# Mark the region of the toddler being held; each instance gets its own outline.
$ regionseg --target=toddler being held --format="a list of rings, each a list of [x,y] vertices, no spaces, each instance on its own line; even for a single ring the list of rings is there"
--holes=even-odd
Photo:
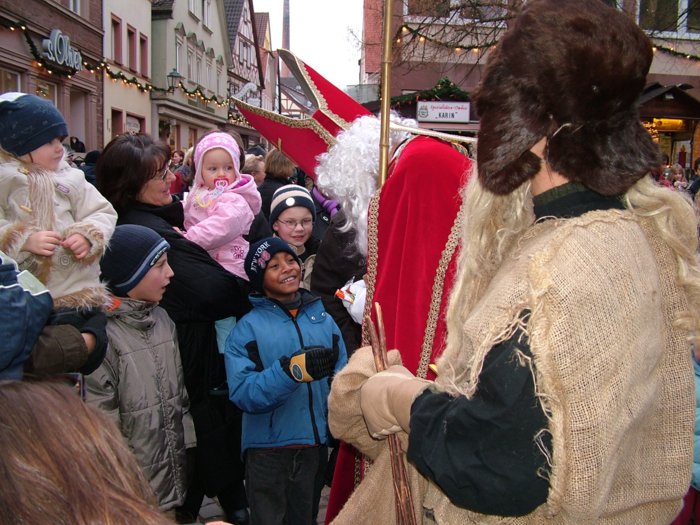
[[[62,115],[52,103],[38,96],[21,93],[6,93],[0,96],[0,249],[16,261],[21,270],[28,270],[47,286],[54,300],[54,314],[49,321],[53,324],[71,324],[83,333],[91,358],[82,370],[87,374],[98,365],[106,347],[103,324],[99,327],[93,322],[108,298],[99,279],[99,260],[115,227],[117,215],[110,203],[86,180],[83,172],[68,165],[64,159],[65,153],[62,141],[68,134],[67,125]]]

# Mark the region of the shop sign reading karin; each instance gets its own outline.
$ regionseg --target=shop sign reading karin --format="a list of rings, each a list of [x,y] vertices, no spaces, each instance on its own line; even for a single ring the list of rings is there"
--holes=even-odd
[[[416,117],[419,122],[439,122],[462,123],[468,123],[470,118],[470,102],[464,102],[426,101],[417,101],[417,108]]]
[[[62,33],[60,29],[53,29],[48,39],[43,39],[42,43],[45,58],[57,64],[71,68],[77,71],[83,70],[83,66],[81,53],[70,45],[70,38]]]

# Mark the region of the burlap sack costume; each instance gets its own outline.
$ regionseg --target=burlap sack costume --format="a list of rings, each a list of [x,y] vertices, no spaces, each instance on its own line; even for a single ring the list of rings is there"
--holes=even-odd
[[[471,344],[458,354],[446,353],[440,361],[436,389],[452,389],[454,379],[467,396],[478,388],[478,373],[487,351],[511,332],[523,309],[532,311],[525,329],[535,360],[537,389],[550,416],[553,451],[548,502],[534,513],[522,518],[500,518],[477,515],[450,505],[449,500],[411,468],[414,500],[433,510],[437,523],[669,523],[680,509],[680,499],[687,489],[692,455],[693,407],[694,385],[686,332],[672,326],[688,305],[675,280],[676,265],[667,248],[650,226],[638,223],[627,211],[593,212],[577,219],[545,222],[534,226],[492,281],[487,292],[463,327]],[[356,397],[365,378],[374,373],[371,355],[352,362],[335,380],[329,403],[331,431],[377,460],[371,470],[334,523],[376,523],[377,515],[390,524],[394,510],[388,456],[384,443],[371,439],[363,427]],[[605,465],[609,480],[601,477],[600,465]],[[638,322],[619,323],[628,314]]]
[[[470,398],[479,394],[479,378],[485,357],[495,345],[511,338],[518,328],[525,334],[533,360],[514,349],[512,358],[533,371],[536,393],[547,416],[547,425],[534,441],[549,433],[552,443],[547,468],[539,474],[550,482],[546,502],[527,515],[515,517],[481,515],[453,505],[441,490],[408,466],[418,523],[607,524],[669,524],[678,512],[690,478],[694,413],[694,383],[689,340],[697,324],[698,282],[696,223],[688,203],[655,187],[644,175],[658,160],[658,150],[640,124],[634,105],[651,62],[651,47],[645,36],[627,17],[596,0],[531,0],[493,54],[475,103],[482,120],[478,147],[479,183],[486,193],[509,195],[547,168],[602,195],[625,195],[627,210],[607,209],[537,222],[514,237],[493,272],[469,282],[465,258],[474,257],[488,265],[493,253],[469,253],[470,236],[464,233],[458,282],[469,284],[454,287],[449,312],[464,312],[447,328],[460,334],[458,346],[448,337],[447,349],[438,363],[438,378],[432,390]],[[361,350],[335,379],[329,402],[329,424],[334,435],[353,444],[376,462],[333,524],[396,522],[387,446],[369,437],[357,399],[363,382],[376,371],[366,350]],[[529,150],[544,137],[547,141],[543,160]],[[465,196],[465,223],[475,217]]]

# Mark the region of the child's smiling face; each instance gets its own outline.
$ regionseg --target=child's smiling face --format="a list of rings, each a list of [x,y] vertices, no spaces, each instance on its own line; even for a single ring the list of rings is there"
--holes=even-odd
[[[267,297],[283,302],[287,302],[293,299],[300,286],[301,276],[301,269],[295,257],[289,253],[284,251],[280,251],[273,256],[267,264],[263,278],[263,289]]]

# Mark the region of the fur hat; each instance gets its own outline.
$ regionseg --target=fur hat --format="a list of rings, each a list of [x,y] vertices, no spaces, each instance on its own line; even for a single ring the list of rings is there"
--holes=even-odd
[[[278,188],[274,193],[271,201],[270,208],[269,224],[272,225],[278,218],[280,214],[288,208],[300,206],[307,208],[310,212],[314,221],[316,212],[314,202],[309,192],[305,187],[295,184],[290,184]]]
[[[496,194],[508,194],[537,173],[540,168],[540,159],[528,150],[542,138],[547,137],[546,158],[553,170],[604,195],[621,195],[653,167],[659,165],[659,151],[640,121],[636,106],[637,100],[644,86],[653,55],[650,41],[628,15],[606,5],[601,0],[530,0],[501,40],[488,61],[484,77],[474,96],[476,109],[480,118],[480,128],[477,152],[479,179],[485,188]]]
[[[194,151],[194,159],[195,171],[194,184],[196,185],[202,182],[202,177],[201,168],[204,155],[209,151],[218,148],[225,150],[231,157],[235,172],[235,179],[230,183],[234,185],[241,179],[239,166],[240,160],[240,150],[238,145],[233,137],[227,133],[223,132],[214,132],[202,137]]]
[[[281,239],[276,237],[270,237],[261,240],[251,246],[245,259],[245,272],[249,279],[249,283],[253,289],[259,292],[263,292],[263,281],[268,262],[277,253],[282,251],[292,255],[301,267],[301,262],[298,256],[292,247],[287,243]]]
[[[138,225],[127,224],[117,226],[100,263],[102,277],[107,283],[109,290],[118,297],[127,297],[128,292],[138,285],[145,275],[170,247],[168,242],[152,229]]]
[[[18,157],[29,153],[57,138],[64,139],[68,134],[67,125],[62,115],[50,101],[35,95],[16,93],[6,93],[0,96],[0,146],[6,151]]]

